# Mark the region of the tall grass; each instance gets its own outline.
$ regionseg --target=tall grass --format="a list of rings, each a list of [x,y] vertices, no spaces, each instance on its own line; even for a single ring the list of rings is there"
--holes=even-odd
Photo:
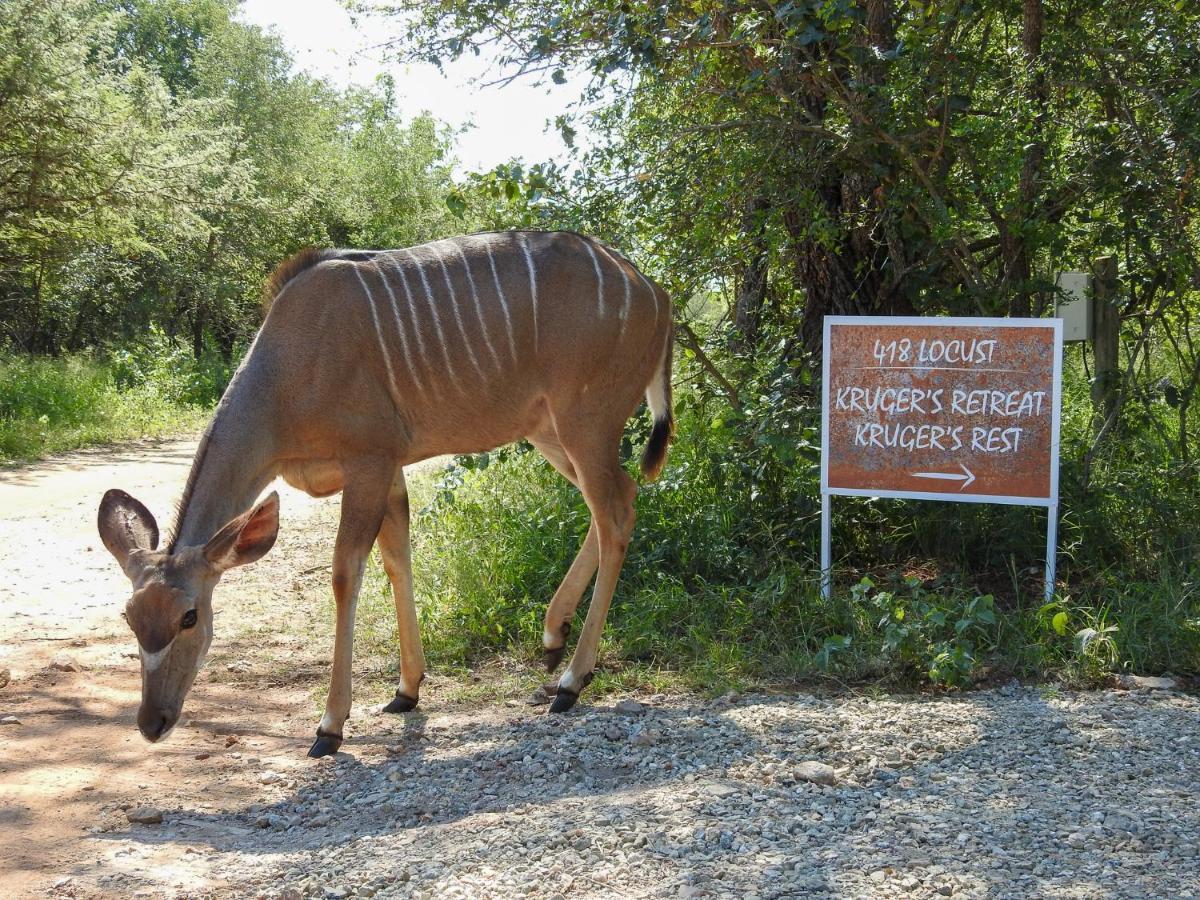
[[[148,437],[161,437],[200,427],[228,378],[226,367],[217,359],[208,358],[196,363],[187,352],[174,349],[160,339],[137,350],[124,350],[108,355],[79,355],[57,358],[0,355],[0,464],[28,461],[48,454],[80,447]]]

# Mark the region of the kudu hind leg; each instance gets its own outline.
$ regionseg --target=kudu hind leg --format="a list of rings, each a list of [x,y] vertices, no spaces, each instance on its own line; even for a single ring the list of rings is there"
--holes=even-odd
[[[400,649],[400,682],[393,700],[384,708],[384,712],[399,713],[410,711],[418,705],[420,685],[424,678],[425,662],[414,598],[411,564],[410,523],[409,498],[403,472],[399,470],[390,493],[386,514],[379,532],[378,541],[384,567],[392,586],[397,618],[397,636]]]
[[[547,671],[552,672],[558,667],[564,655],[573,617],[588,584],[597,570],[599,559],[599,547],[595,525],[593,520],[577,555],[547,608],[543,634],[544,660]]]
[[[343,727],[351,707],[352,657],[355,611],[367,559],[384,518],[394,467],[390,462],[372,461],[344,464],[345,479],[333,563],[333,591],[336,604],[335,638],[330,689],[315,741],[307,755],[316,758],[336,753],[343,740]]]
[[[581,489],[592,513],[598,551],[598,573],[584,626],[570,664],[559,680],[550,712],[565,712],[575,704],[581,691],[592,679],[603,629],[634,525],[636,485],[617,461],[614,447],[611,463],[589,470],[575,460],[581,479]]]
[[[547,671],[552,672],[558,667],[564,655],[573,617],[583,594],[597,569],[599,557],[596,529],[593,520],[576,556],[547,608],[544,620],[543,645],[545,653],[544,660]],[[533,444],[560,474],[575,486],[579,487],[579,479],[574,467],[556,436],[540,435],[530,439]]]

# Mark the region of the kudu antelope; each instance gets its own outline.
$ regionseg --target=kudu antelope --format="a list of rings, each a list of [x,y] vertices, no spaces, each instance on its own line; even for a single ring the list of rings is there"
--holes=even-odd
[[[401,664],[398,688],[386,711],[405,712],[416,706],[425,669],[410,572],[409,511],[403,466],[435,455],[479,452],[525,437],[581,492],[593,516],[582,546],[546,610],[543,640],[549,669],[558,667],[577,605],[594,573],[598,576],[575,654],[557,683],[551,712],[568,711],[591,679],[602,630],[634,522],[635,484],[617,460],[622,428],[644,395],[655,422],[640,465],[647,479],[661,471],[673,427],[670,384],[672,313],[668,297],[625,258],[591,239],[567,232],[505,232],[473,235],[390,251],[306,250],[280,265],[268,284],[270,310],[200,442],[165,549],[158,549],[158,526],[146,507],[120,490],[107,492],[97,519],[102,539],[134,584],[125,614],[139,644],[143,685],[137,726],[148,741],[161,740],[171,730],[212,639],[212,591],[225,569],[255,561],[273,546],[279,525],[276,494],[250,507],[275,476],[317,497],[343,492],[331,577],[337,612],[330,691],[310,757],[337,752],[351,705],[351,654],[356,601],[370,549],[377,540],[396,603]]]

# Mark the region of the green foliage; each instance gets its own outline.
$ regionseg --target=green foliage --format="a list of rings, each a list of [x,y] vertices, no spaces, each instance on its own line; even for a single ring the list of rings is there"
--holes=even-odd
[[[261,285],[272,267],[305,245],[397,246],[442,236],[460,227],[444,203],[451,184],[448,131],[427,115],[403,123],[396,112],[394,84],[384,77],[373,87],[342,91],[292,70],[292,60],[277,37],[236,19],[237,4],[223,0],[16,0],[0,5],[0,273],[0,345],[37,354],[107,348],[144,340],[153,325],[199,358],[215,346],[229,364],[260,322]]]
[[[0,464],[27,460],[49,453],[88,445],[140,438],[165,436],[200,427],[206,417],[205,409],[189,404],[183,385],[198,385],[210,381],[215,386],[222,376],[187,358],[175,360],[176,369],[154,360],[134,368],[128,360],[103,361],[85,354],[52,360],[22,356],[0,356]],[[211,397],[201,396],[202,401],[211,403]]]
[[[877,628],[882,635],[882,653],[902,668],[924,673],[932,683],[960,687],[970,682],[978,661],[979,651],[995,647],[997,619],[994,598],[990,595],[976,596],[966,600],[927,589],[921,579],[909,576],[894,591],[874,590],[874,582],[865,577],[851,589],[852,602],[862,605],[878,616]]]

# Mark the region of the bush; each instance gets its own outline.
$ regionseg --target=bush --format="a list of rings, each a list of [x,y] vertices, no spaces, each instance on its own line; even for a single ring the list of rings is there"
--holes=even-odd
[[[88,355],[50,358],[10,355],[0,357],[0,463],[33,459],[46,454],[82,446],[147,437],[160,437],[200,427],[230,376],[218,357],[195,362],[189,354],[173,349],[157,334],[149,345],[135,350],[120,350],[107,357]]]

